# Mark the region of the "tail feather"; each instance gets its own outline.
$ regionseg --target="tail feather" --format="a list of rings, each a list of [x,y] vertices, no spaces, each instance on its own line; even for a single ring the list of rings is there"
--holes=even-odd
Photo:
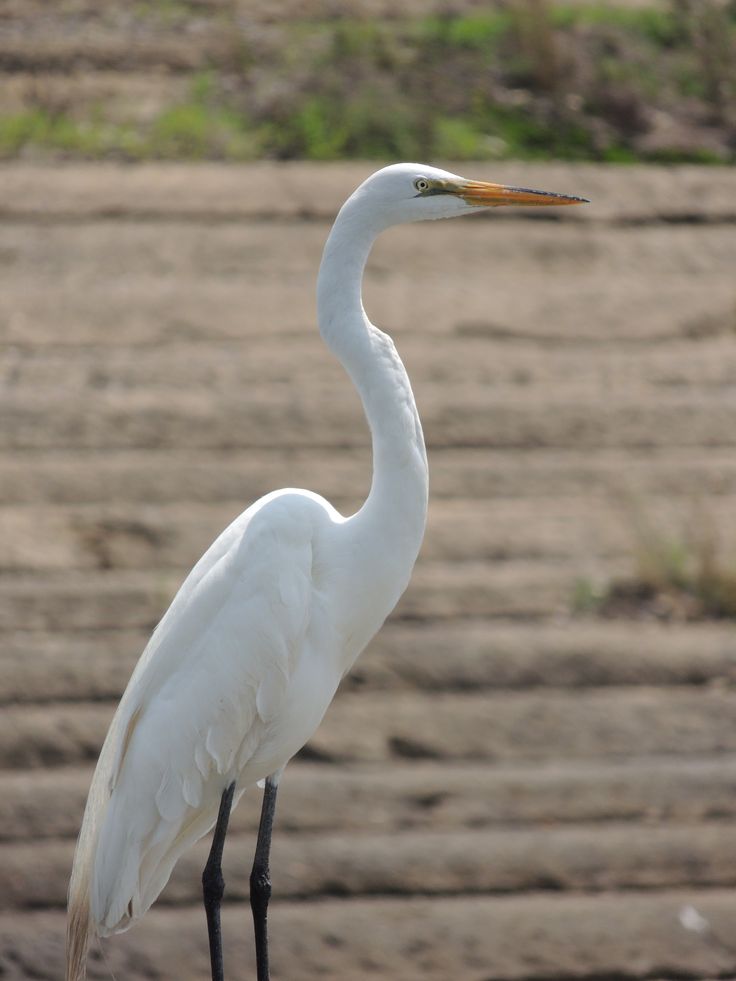
[[[86,977],[86,962],[92,928],[89,906],[89,881],[87,877],[84,881],[70,884],[67,917],[66,950],[66,981],[83,981]]]
[[[93,793],[97,775],[95,774],[75,852],[68,893],[67,910],[66,955],[66,981],[83,981],[86,977],[86,967],[87,953],[93,928],[90,907],[90,883],[96,839],[96,817],[93,805]]]
[[[94,774],[75,851],[67,901],[66,962],[66,981],[85,981],[87,956],[90,941],[95,929],[90,907],[90,894],[96,849],[100,829],[110,797],[111,779],[116,760],[119,755],[117,733],[120,727],[120,710],[118,710],[106,737]]]

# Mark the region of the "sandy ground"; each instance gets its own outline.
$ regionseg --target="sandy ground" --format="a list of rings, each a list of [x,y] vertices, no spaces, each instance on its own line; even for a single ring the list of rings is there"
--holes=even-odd
[[[675,536],[692,526],[713,526],[726,556],[736,543],[736,289],[733,272],[736,177],[728,170],[502,165],[488,177],[589,196],[587,209],[535,219],[509,214],[393,230],[375,247],[364,296],[373,319],[394,334],[414,383],[430,450],[432,496],[428,537],[411,586],[392,619],[349,677],[320,730],[285,778],[274,845],[273,981],[317,978],[493,981],[736,977],[733,934],[736,832],[736,644],[729,624],[596,619],[573,614],[575,589],[631,573],[642,519]],[[4,167],[0,173],[0,536],[0,977],[59,979],[65,887],[90,770],[118,696],[148,634],[187,569],[227,521],[258,494],[282,485],[312,486],[349,511],[361,501],[369,483],[368,439],[357,398],[315,331],[313,288],[320,250],[337,205],[368,166]],[[206,978],[206,937],[198,897],[203,845],[187,856],[145,924],[93,953],[92,978]],[[259,800],[253,793],[235,814],[226,857],[228,978],[253,976],[246,887]]]

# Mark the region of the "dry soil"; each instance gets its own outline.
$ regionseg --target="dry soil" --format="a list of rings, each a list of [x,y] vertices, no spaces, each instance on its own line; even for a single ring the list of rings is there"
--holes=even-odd
[[[735,977],[736,645],[731,625],[585,617],[573,612],[575,592],[631,572],[641,516],[674,536],[694,522],[711,521],[727,554],[736,533],[736,285],[734,277],[736,174],[722,170],[505,165],[468,173],[588,196],[588,208],[536,218],[511,213],[393,230],[377,245],[366,277],[365,303],[374,320],[393,333],[414,382],[429,445],[432,482],[429,530],[414,580],[395,614],[349,677],[318,734],[285,776],[274,845],[273,980],[386,978],[398,981],[595,981]],[[255,496],[280,485],[310,486],[351,511],[367,492],[370,468],[367,432],[355,394],[315,332],[313,291],[320,250],[336,207],[370,166],[4,167],[0,173],[0,536],[0,836],[0,978],[60,978],[65,887],[90,771],[115,703],[149,633],[187,569],[224,525]],[[207,976],[205,927],[197,902],[203,846],[188,855],[144,924],[92,953],[92,978],[200,980]],[[228,978],[254,976],[246,888],[259,800],[254,791],[236,813],[226,854]]]

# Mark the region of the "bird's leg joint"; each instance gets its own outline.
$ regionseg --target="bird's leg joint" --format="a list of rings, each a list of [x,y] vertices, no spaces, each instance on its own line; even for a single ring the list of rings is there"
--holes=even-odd
[[[267,906],[272,894],[272,888],[270,876],[270,872],[268,866],[254,866],[250,878],[250,893],[251,905],[253,909],[263,908]]]
[[[219,904],[223,898],[225,886],[224,879],[220,865],[210,866],[209,863],[205,867],[202,876],[202,883],[205,902]]]

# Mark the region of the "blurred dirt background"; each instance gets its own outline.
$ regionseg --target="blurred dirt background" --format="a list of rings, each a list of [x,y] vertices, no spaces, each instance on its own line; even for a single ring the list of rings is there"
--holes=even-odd
[[[736,974],[736,946],[732,942],[736,793],[736,647],[731,623],[693,617],[666,596],[601,617],[606,590],[637,575],[641,514],[674,540],[697,514],[709,516],[726,555],[734,544],[736,303],[733,269],[735,174],[727,170],[504,164],[470,174],[587,195],[590,207],[535,219],[512,213],[391,230],[378,244],[368,270],[365,301],[374,320],[394,333],[415,385],[430,450],[432,493],[428,536],[412,585],[392,619],[347,680],[319,732],[284,779],[274,850],[273,978],[520,979],[721,978]],[[348,511],[358,506],[370,483],[367,433],[356,396],[322,345],[314,325],[314,280],[323,242],[338,205],[370,165],[5,166],[0,175],[0,302],[2,309],[0,515],[2,531],[0,721],[0,977],[60,978],[66,881],[91,769],[117,698],[149,633],[187,569],[224,525],[258,494],[281,485],[311,486]],[[91,977],[204,979],[206,934],[198,902],[203,846],[185,859],[145,924],[93,952]],[[236,811],[226,854],[228,976],[251,977],[252,956],[246,892],[259,794]]]
[[[280,486],[310,486],[348,513],[362,502],[371,481],[368,434],[355,393],[320,341],[315,324],[314,285],[321,249],[338,206],[374,164],[216,161],[256,157],[284,129],[304,156],[360,152],[377,136],[372,115],[353,143],[332,144],[333,85],[344,85],[339,58],[362,52],[356,86],[390,75],[394,89],[376,88],[381,118],[403,71],[414,79],[417,35],[452,55],[501,35],[520,45],[503,69],[479,82],[497,116],[466,117],[464,130],[439,97],[443,75],[425,58],[428,112],[412,137],[488,159],[448,165],[463,174],[588,196],[589,207],[535,215],[511,212],[391,230],[373,251],[364,288],[367,312],[395,338],[414,383],[430,452],[431,504],[427,539],[410,590],[346,682],[316,736],[289,768],[281,790],[273,855],[272,955],[274,981],[381,978],[399,981],[662,981],[736,978],[736,864],[736,384],[736,174],[729,168],[493,162],[516,149],[534,155],[562,120],[571,127],[559,152],[605,158],[733,159],[733,3],[623,0],[599,22],[596,5],[579,0],[570,36],[550,3],[414,0],[402,6],[404,35],[370,19],[398,17],[386,0],[288,0],[267,6],[246,0],[152,0],[126,6],[104,0],[5,0],[0,13],[0,432],[0,979],[61,978],[65,891],[91,771],[113,709],[148,636],[186,572],[220,530],[256,496]],[[204,981],[209,971],[199,882],[206,842],[182,860],[160,902],[136,929],[91,951],[91,979]],[[254,791],[235,812],[225,855],[227,977],[254,976],[247,884],[261,795]],[[660,48],[678,85],[658,92],[646,45],[625,51],[633,29]],[[401,118],[378,134],[389,157],[403,147]],[[472,142],[490,119],[506,126],[501,140]],[[319,92],[312,74],[326,50],[332,59]],[[685,27],[669,34],[663,11],[679,12]],[[145,157],[190,157],[190,162],[122,162]],[[253,142],[258,111],[272,128]],[[281,52],[285,35],[302,46]]]

